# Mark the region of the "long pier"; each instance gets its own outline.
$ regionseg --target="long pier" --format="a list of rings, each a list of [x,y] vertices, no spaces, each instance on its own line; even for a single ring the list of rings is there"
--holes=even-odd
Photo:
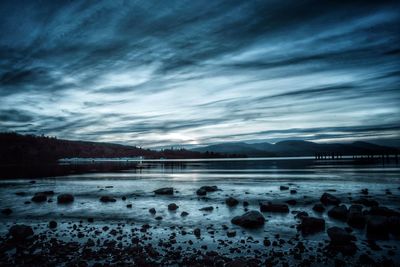
[[[333,152],[325,152],[323,153],[315,153],[314,157],[316,161],[317,160],[321,160],[325,161],[329,160],[333,160],[350,159],[364,161],[375,161],[380,160],[385,163],[386,162],[388,163],[394,161],[397,165],[399,162],[399,153],[393,153],[371,154],[365,154],[345,155],[341,154],[343,153]]]

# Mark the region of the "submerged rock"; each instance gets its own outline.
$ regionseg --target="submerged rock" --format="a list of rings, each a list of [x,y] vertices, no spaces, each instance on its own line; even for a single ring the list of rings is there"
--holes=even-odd
[[[26,239],[34,234],[32,227],[25,225],[13,225],[9,230],[9,234],[16,240],[17,240],[21,241]]]
[[[150,208],[149,211],[149,213],[154,214],[156,214],[156,212],[155,208]]]
[[[264,217],[260,212],[256,211],[250,211],[243,214],[244,215],[234,217],[231,221],[232,223],[240,226],[246,228],[257,228],[263,226],[265,222],[265,218]]]
[[[206,211],[209,212],[213,211],[214,208],[211,206],[207,207],[204,207],[198,210],[202,211]]]
[[[8,208],[6,208],[2,210],[1,213],[5,215],[10,215],[12,213],[12,209]]]
[[[206,195],[209,192],[214,192],[219,190],[217,186],[203,186],[201,187],[196,191],[197,195],[202,196]]]
[[[275,212],[284,213],[288,213],[289,211],[288,205],[279,203],[263,202],[261,202],[260,205],[260,211],[263,212]]]
[[[102,196],[100,199],[100,201],[105,203],[112,202],[116,202],[116,199],[112,197],[108,196]]]
[[[172,195],[174,194],[173,189],[172,187],[167,187],[165,188],[161,188],[154,191],[155,194],[164,195]]]
[[[340,199],[336,197],[329,193],[325,193],[321,196],[320,201],[325,205],[339,205],[341,203]]]
[[[281,191],[288,190],[290,189],[288,188],[290,187],[281,185],[280,188]]]
[[[341,206],[334,207],[328,211],[328,216],[339,220],[346,221],[347,219],[348,214],[348,210],[346,206],[344,205],[339,205]]]
[[[228,230],[227,233],[227,237],[232,237],[236,236],[236,231],[234,230]]]
[[[375,200],[364,197],[361,198],[357,199],[352,202],[355,204],[359,204],[363,205],[367,207],[372,207],[377,206],[380,204]]]
[[[50,221],[49,224],[49,228],[53,229],[57,227],[57,222],[55,221]]]
[[[65,204],[72,203],[74,200],[74,196],[71,194],[62,194],[57,197],[57,202],[60,204]]]
[[[47,195],[41,192],[37,193],[31,198],[31,201],[38,203],[47,201]]]
[[[325,208],[322,204],[318,203],[314,205],[312,209],[317,212],[321,213],[325,211]]]
[[[197,229],[194,229],[193,234],[197,237],[199,238],[201,235],[201,230],[199,228],[195,228]]]
[[[185,217],[189,215],[189,213],[185,211],[184,211],[181,213],[181,217]]]
[[[236,199],[232,197],[230,197],[226,199],[225,202],[228,206],[232,207],[238,205],[239,201]]]
[[[303,235],[307,235],[312,234],[323,231],[325,228],[325,220],[320,218],[312,217],[303,217],[301,224],[298,227],[298,228],[302,233]]]

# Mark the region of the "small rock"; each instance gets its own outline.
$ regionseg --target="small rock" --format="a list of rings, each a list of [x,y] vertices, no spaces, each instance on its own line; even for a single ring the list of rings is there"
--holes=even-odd
[[[57,227],[57,222],[55,221],[50,221],[49,224],[49,228],[53,229]]]
[[[281,185],[280,188],[281,191],[286,190],[290,189],[288,188],[290,187]]]
[[[185,217],[189,215],[189,213],[185,211],[184,211],[181,213],[181,217]]]
[[[173,211],[177,210],[179,207],[180,206],[178,206],[174,203],[172,203],[168,205],[168,210]]]
[[[356,241],[356,237],[350,234],[345,230],[341,228],[337,227],[332,227],[327,230],[328,235],[331,240],[332,243],[339,244],[343,244],[348,243],[352,241]]]
[[[297,190],[292,189],[291,191],[290,189],[290,194],[296,194],[297,192]]]
[[[341,203],[340,199],[336,197],[331,194],[327,193],[325,193],[321,196],[320,201],[325,205],[339,205]]]
[[[295,199],[291,199],[284,202],[290,205],[292,205],[292,206],[297,204],[297,202]]]
[[[149,211],[149,213],[154,214],[156,214],[156,212],[155,208],[150,208]]]
[[[38,203],[47,201],[47,195],[41,192],[37,193],[32,197],[31,201]]]
[[[285,204],[276,203],[274,204],[270,202],[261,202],[260,205],[260,211],[263,212],[271,212],[288,213],[289,211],[289,209],[287,205]]]
[[[60,204],[65,204],[72,203],[74,200],[74,196],[71,194],[62,194],[57,197],[57,202]]]
[[[93,223],[94,222],[94,218],[90,217],[87,219],[89,223]]]
[[[9,215],[12,213],[12,209],[8,208],[6,208],[2,210],[1,213],[8,216]]]
[[[158,216],[154,218],[157,220],[162,220],[163,219],[162,216]]]
[[[225,202],[229,207],[231,207],[236,206],[239,202],[238,200],[232,197],[230,197],[226,199]]]
[[[209,207],[204,207],[198,210],[202,211],[206,211],[209,212],[213,211],[214,208],[211,206],[207,206]]]
[[[116,202],[116,199],[112,197],[108,196],[102,196],[100,199],[101,202],[105,203],[112,202]]]
[[[154,191],[155,194],[164,195],[172,195],[174,194],[173,189],[172,187],[167,187],[165,188],[161,188]]]
[[[325,228],[325,220],[320,218],[310,217],[304,217],[302,220],[301,224],[298,227],[298,228],[302,233],[303,235],[307,235],[316,233],[324,230]]]
[[[243,215],[234,217],[231,221],[234,224],[241,226],[245,228],[257,228],[263,226],[265,222],[265,218],[264,217],[260,212],[256,211],[249,211],[244,214]]]
[[[236,231],[234,230],[228,230],[227,233],[227,237],[235,237],[236,235]]]
[[[362,212],[362,206],[360,205],[351,205],[349,209],[348,217],[347,221],[348,225],[352,226],[352,227],[361,229],[364,228],[366,221],[366,219]]]
[[[348,214],[348,210],[346,206],[344,205],[339,205],[341,206],[334,207],[330,210],[328,212],[328,216],[339,220],[346,221],[347,219]]]
[[[13,225],[9,230],[9,234],[16,240],[17,240],[21,241],[26,239],[34,234],[32,227],[25,225]]]
[[[325,208],[322,204],[318,203],[314,205],[313,208],[314,211],[321,213],[325,211]]]
[[[201,230],[198,228],[196,228],[196,230],[195,228],[193,232],[195,236],[199,238],[201,234]]]
[[[132,208],[132,204],[127,204],[126,207],[128,208]]]

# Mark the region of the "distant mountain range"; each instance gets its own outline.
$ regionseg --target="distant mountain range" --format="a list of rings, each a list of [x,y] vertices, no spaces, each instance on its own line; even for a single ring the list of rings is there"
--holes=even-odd
[[[273,144],[265,142],[263,143],[255,143],[251,144],[243,142],[224,143],[201,147],[192,149],[192,151],[201,152],[207,152],[245,155],[249,157],[275,157],[298,156],[313,156],[318,153],[325,153],[329,154],[334,153],[344,155],[371,155],[390,154],[399,153],[400,149],[392,147],[378,145],[366,142],[361,142],[359,141],[347,144],[337,143],[321,144],[307,141],[291,140],[284,141]]]

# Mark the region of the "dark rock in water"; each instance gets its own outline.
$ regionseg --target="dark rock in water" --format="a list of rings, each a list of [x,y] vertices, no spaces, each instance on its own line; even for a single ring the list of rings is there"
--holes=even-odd
[[[168,205],[168,210],[173,211],[177,210],[179,207],[180,206],[178,206],[174,203],[172,203]]]
[[[331,194],[327,193],[325,193],[321,196],[320,201],[325,205],[339,205],[341,203],[340,199],[336,197]]]
[[[162,216],[158,216],[154,218],[157,220],[162,220],[163,219]]]
[[[237,205],[239,202],[238,200],[232,197],[230,197],[226,199],[225,202],[228,206],[232,207]]]
[[[154,214],[156,214],[156,212],[155,208],[150,208],[149,211],[149,213]]]
[[[49,228],[53,229],[57,227],[57,222],[55,221],[50,221],[49,224]]]
[[[89,223],[93,223],[94,222],[94,218],[90,217],[87,219]]]
[[[34,184],[37,182],[34,180],[33,180],[28,183]]]
[[[132,208],[132,204],[127,204],[126,207],[128,208]]]
[[[127,199],[126,196],[122,196],[121,200],[122,199],[124,201]]]
[[[302,220],[301,224],[298,227],[298,228],[302,233],[303,235],[307,235],[316,233],[324,230],[325,228],[325,220],[320,218],[310,217],[304,217]]]
[[[288,213],[289,211],[289,209],[287,205],[285,204],[276,203],[266,202],[261,202],[260,205],[260,211],[263,212],[271,212]]]
[[[305,217],[307,217],[310,215],[306,212],[303,211],[298,213],[295,215],[295,218],[297,218],[301,220]]]
[[[343,244],[348,243],[352,241],[356,241],[356,237],[350,234],[345,230],[341,228],[337,227],[332,227],[327,230],[327,233],[332,243],[337,244]]]
[[[214,192],[219,190],[217,186],[203,186],[199,188],[202,189],[206,191],[207,192]]]
[[[227,231],[227,237],[232,237],[236,236],[236,231],[232,230],[228,230],[230,231]]]
[[[100,199],[100,201],[105,203],[112,202],[116,202],[116,199],[112,197],[108,196],[102,196]]]
[[[345,256],[354,256],[357,252],[358,249],[355,243],[353,242],[346,243],[342,244],[338,244],[334,243],[331,242],[328,247],[328,249],[335,251],[340,252]],[[345,264],[341,266],[346,266],[346,264]]]
[[[206,195],[209,192],[214,192],[219,190],[217,186],[203,186],[201,187],[196,191],[197,195],[202,196]]]
[[[197,237],[199,238],[201,235],[201,230],[199,228],[195,228],[197,229],[194,229],[193,234]]]
[[[45,191],[41,192],[40,193],[50,196],[54,195],[54,191],[50,190],[49,191]]]
[[[74,196],[71,194],[62,194],[57,197],[57,202],[60,204],[65,204],[72,203],[74,200]]]
[[[12,209],[8,208],[6,208],[2,210],[1,213],[5,215],[10,215],[12,213]]]
[[[34,234],[32,227],[25,225],[14,225],[9,229],[9,233],[15,240],[22,241],[28,238]]]
[[[400,239],[400,217],[398,216],[392,216],[387,219],[388,221],[389,229],[390,233],[394,235],[397,239]]]
[[[400,216],[400,213],[396,211],[383,206],[378,206],[374,207],[371,207],[371,208],[368,213],[370,215],[384,216],[388,217],[393,216]]]
[[[320,212],[321,213],[325,211],[325,208],[322,204],[318,203],[314,205],[312,209],[317,212]]]
[[[185,217],[189,215],[189,213],[185,211],[184,211],[181,213],[181,217]]]
[[[243,215],[234,217],[231,221],[232,223],[240,226],[246,228],[257,228],[263,226],[265,222],[265,218],[264,217],[260,212],[256,211],[249,211],[244,214]]]
[[[281,191],[286,190],[290,189],[288,188],[290,187],[281,185],[280,188]]]
[[[297,204],[297,202],[295,199],[291,199],[284,202],[290,205],[292,205],[292,206]]]
[[[207,194],[207,190],[206,192],[205,190],[200,188],[200,190],[199,188],[196,192],[197,195],[201,196],[205,196]]]
[[[344,205],[339,205],[341,206],[334,207],[330,210],[328,212],[328,216],[339,220],[346,221],[347,219],[348,214],[348,210],[346,206]]]
[[[367,222],[367,236],[369,239],[378,240],[384,240],[388,239],[389,235],[389,226],[387,218],[383,216],[370,216]]]
[[[347,221],[348,225],[352,226],[352,227],[361,229],[364,228],[366,221],[366,219],[362,212],[362,206],[360,205],[351,205],[349,209],[348,217]]]
[[[41,192],[37,193],[32,197],[31,201],[38,203],[47,201],[47,195]]]
[[[361,194],[368,195],[368,189],[366,188],[361,190]]]
[[[371,199],[364,197],[363,198],[357,199],[352,202],[355,204],[359,204],[363,205],[367,207],[371,207],[378,206],[379,204],[378,202],[372,199]]]
[[[15,194],[19,196],[25,196],[26,194],[26,192],[16,192]]]
[[[154,191],[155,194],[164,195],[172,195],[174,194],[173,189],[172,187],[167,187],[165,188],[161,188]]]
[[[249,206],[249,202],[247,201],[243,201],[243,206],[245,207]]]
[[[290,189],[290,194],[296,194],[297,192],[297,190],[292,189],[291,191]]]
[[[198,210],[202,211],[206,211],[209,212],[213,211],[214,208],[211,206],[207,207],[204,207]]]
[[[31,201],[25,201],[24,204],[31,204]]]

